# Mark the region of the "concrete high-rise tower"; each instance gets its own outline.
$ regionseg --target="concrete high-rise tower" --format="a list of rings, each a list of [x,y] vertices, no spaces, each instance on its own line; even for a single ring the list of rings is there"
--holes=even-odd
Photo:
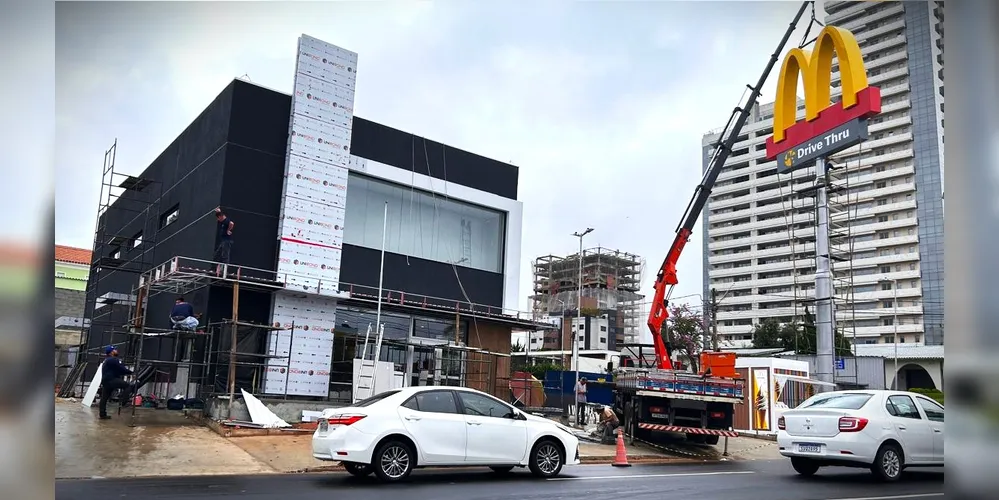
[[[943,344],[943,151],[944,145],[943,2],[825,2],[825,24],[849,29],[860,42],[871,85],[882,88],[882,113],[871,120],[869,141],[832,157],[831,238],[838,330],[857,343],[891,343],[896,333],[900,343]],[[753,327],[767,317],[784,322],[803,315],[806,307],[814,314],[815,230],[815,199],[794,193],[815,183],[814,167],[778,176],[775,161],[765,161],[765,138],[772,134],[773,104],[756,106],[714,188],[704,217],[704,297],[717,288],[720,300],[717,318],[722,345],[739,346],[751,344]],[[703,140],[705,168],[718,134],[707,134]],[[839,99],[839,67],[833,66],[833,99]]]

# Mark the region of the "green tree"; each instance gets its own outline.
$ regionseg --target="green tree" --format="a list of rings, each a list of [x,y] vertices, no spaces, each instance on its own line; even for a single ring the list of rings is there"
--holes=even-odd
[[[776,320],[772,318],[765,318],[754,327],[752,334],[752,344],[754,348],[785,348],[784,337],[784,326]]]
[[[692,369],[696,373],[699,367],[699,356],[706,329],[701,315],[695,312],[686,304],[670,305],[669,315],[660,332],[665,343],[669,346],[671,351],[678,354]]]
[[[806,306],[804,315],[801,321],[795,320],[782,324],[771,318],[764,319],[753,328],[753,348],[778,348],[804,355],[814,355],[816,351],[817,331],[813,317]],[[844,337],[842,331],[837,330],[834,337],[834,351],[836,356],[850,356],[852,353],[850,341]]]

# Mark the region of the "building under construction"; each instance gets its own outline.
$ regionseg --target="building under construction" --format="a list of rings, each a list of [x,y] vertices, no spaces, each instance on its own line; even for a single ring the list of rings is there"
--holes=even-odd
[[[544,349],[568,349],[572,331],[585,332],[580,348],[614,350],[624,342],[637,342],[640,333],[643,295],[639,294],[645,266],[645,260],[635,254],[599,247],[582,251],[582,287],[580,287],[580,255],[557,256],[553,255],[542,256],[533,261],[533,312],[537,317],[555,316],[572,318],[562,323],[562,336],[548,336],[544,342]],[[580,288],[582,289],[582,324],[575,318]]]

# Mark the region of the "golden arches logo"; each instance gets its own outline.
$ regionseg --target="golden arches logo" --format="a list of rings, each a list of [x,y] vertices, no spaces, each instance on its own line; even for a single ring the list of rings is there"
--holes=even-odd
[[[851,32],[839,27],[827,26],[818,34],[812,51],[799,48],[792,49],[785,57],[778,79],[774,107],[773,135],[767,141],[767,155],[769,159],[804,141],[837,127],[853,119],[865,117],[881,112],[880,88],[869,86],[867,75],[859,43]],[[833,62],[834,55],[838,61],[842,85],[842,104],[831,104],[831,90]],[[796,122],[798,100],[796,95],[800,75],[803,84],[805,105],[805,121]]]

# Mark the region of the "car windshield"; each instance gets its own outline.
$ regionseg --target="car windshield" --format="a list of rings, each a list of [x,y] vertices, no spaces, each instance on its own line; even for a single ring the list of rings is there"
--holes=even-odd
[[[371,397],[358,402],[350,406],[357,407],[366,407],[383,400],[386,398],[396,394],[400,392],[399,390],[392,390],[383,392]]]
[[[842,409],[857,410],[861,408],[871,399],[873,395],[868,393],[842,393],[836,394],[817,396],[811,401],[806,401],[798,408],[811,408]]]

